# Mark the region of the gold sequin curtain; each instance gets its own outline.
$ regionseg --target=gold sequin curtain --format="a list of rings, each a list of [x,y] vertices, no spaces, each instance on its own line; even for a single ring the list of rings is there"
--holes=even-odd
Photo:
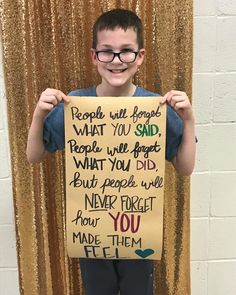
[[[139,0],[133,1],[87,0],[0,0],[1,30],[3,49],[4,67],[8,107],[9,130],[12,166],[13,185],[20,287],[21,294],[28,295],[82,295],[83,291],[77,259],[69,259],[66,254],[65,241],[64,154],[59,152],[49,157],[41,164],[31,165],[27,162],[25,153],[28,129],[30,125],[33,111],[40,94],[46,87],[57,88],[67,92],[78,87],[84,87],[97,83],[99,79],[90,61],[91,29],[93,22],[100,13],[112,8],[121,7],[133,10],[142,18],[145,29],[146,59],[136,78],[138,84],[162,94],[171,89],[185,90],[191,98],[192,60],[192,0]],[[189,179],[177,176],[171,166],[167,162],[164,219],[164,248],[162,260],[155,264],[155,295],[190,295],[189,227]]]

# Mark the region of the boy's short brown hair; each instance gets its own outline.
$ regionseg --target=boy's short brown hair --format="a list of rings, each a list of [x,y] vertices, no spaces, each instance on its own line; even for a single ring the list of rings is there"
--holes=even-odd
[[[140,49],[144,47],[143,32],[143,27],[141,19],[133,12],[129,10],[123,9],[113,9],[102,14],[96,21],[93,27],[93,39],[92,48],[96,49],[97,43],[97,34],[99,31],[106,30],[113,30],[116,28],[121,28],[126,31],[129,28],[133,28],[135,32],[136,30],[137,36],[137,41],[139,48]]]

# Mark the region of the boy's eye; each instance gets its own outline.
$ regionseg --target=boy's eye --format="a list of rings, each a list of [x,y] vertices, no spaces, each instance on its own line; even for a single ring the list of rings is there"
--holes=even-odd
[[[99,55],[100,53],[100,56],[113,56],[113,51],[100,51]]]
[[[124,48],[126,49],[123,49],[120,51],[125,53],[128,52],[134,52],[134,50],[129,48]]]
[[[126,48],[124,49],[123,49],[119,52],[123,52],[121,53],[126,52],[132,52],[136,51],[130,48]],[[105,49],[103,50],[99,50],[105,53],[113,53],[115,52],[111,49]]]
[[[105,50],[101,49],[100,51],[106,53],[113,53],[113,50],[109,49],[103,49]]]

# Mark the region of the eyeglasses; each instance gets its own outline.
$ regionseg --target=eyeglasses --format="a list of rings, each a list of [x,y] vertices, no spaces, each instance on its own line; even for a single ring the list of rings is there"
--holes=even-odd
[[[113,61],[116,56],[118,57],[121,62],[126,63],[131,63],[135,61],[138,54],[138,52],[132,51],[122,51],[117,53],[110,51],[96,51],[95,54],[96,52],[97,59],[101,62],[105,63],[109,63]]]

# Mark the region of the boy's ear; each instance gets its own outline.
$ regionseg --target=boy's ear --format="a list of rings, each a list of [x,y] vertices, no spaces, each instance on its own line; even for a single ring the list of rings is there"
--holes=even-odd
[[[97,51],[93,48],[90,49],[91,54],[91,58],[94,65],[98,64],[97,63],[96,52],[94,51]]]
[[[139,50],[138,57],[138,65],[141,65],[143,62],[145,56],[146,50],[143,48]]]

